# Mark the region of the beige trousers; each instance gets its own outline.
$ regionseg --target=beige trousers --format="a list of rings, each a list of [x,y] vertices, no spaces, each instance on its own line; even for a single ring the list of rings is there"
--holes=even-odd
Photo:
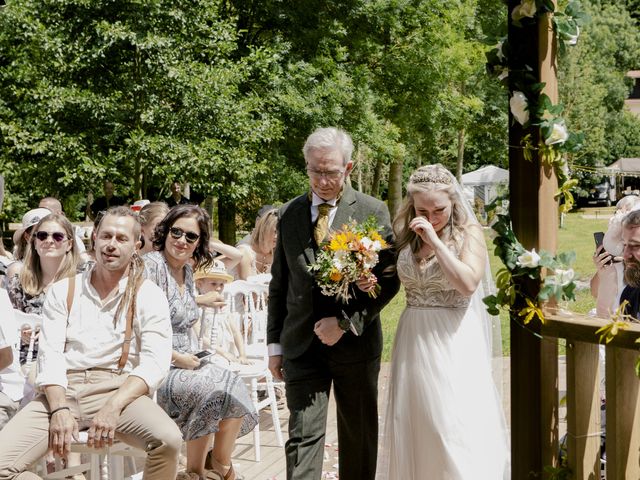
[[[19,406],[19,402],[14,401],[10,398],[3,392],[0,392],[0,431],[9,420],[17,413]]]
[[[116,429],[116,439],[146,451],[147,455],[143,478],[149,480],[174,480],[176,476],[178,459],[182,441],[182,436],[177,426],[153,400],[146,396],[141,396],[131,403],[121,413]],[[45,454],[48,447],[49,421],[49,405],[44,395],[39,395],[14,416],[0,432],[0,480],[8,479],[35,480],[41,477],[25,470]],[[120,375],[106,371],[87,371],[68,374],[69,384],[66,393],[67,405],[78,422],[80,430],[88,429],[92,418],[126,379],[127,375]]]

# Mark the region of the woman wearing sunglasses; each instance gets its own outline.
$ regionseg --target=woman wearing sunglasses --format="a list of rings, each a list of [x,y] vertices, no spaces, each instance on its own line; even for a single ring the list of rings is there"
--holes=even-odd
[[[59,280],[75,275],[80,261],[79,252],[74,240],[73,225],[62,215],[50,213],[42,218],[32,227],[26,248],[22,267],[20,273],[10,278],[7,289],[14,308],[27,313],[41,315],[46,291],[50,285]],[[27,348],[21,348],[20,364],[32,360],[26,358]],[[23,341],[28,342],[31,332],[26,328],[23,332]]]
[[[187,459],[186,472],[179,473],[179,478],[198,480],[205,477],[212,479],[229,480],[236,478],[230,461],[237,437],[250,432],[257,425],[258,417],[247,388],[240,378],[232,372],[198,357],[197,342],[191,343],[192,327],[200,316],[196,302],[193,269],[206,268],[212,263],[213,257],[209,247],[211,225],[209,215],[201,208],[195,205],[179,205],[172,208],[156,228],[153,237],[154,251],[143,256],[147,271],[147,277],[163,289],[169,301],[173,331],[172,368],[165,382],[157,392],[158,402],[177,423],[187,444]],[[214,442],[211,454],[207,454]]]

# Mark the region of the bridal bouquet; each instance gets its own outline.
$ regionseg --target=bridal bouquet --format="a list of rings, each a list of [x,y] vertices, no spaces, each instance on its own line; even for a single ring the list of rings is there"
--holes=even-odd
[[[331,233],[328,241],[322,244],[314,264],[309,267],[310,271],[315,272],[317,282],[323,294],[329,296],[335,296],[346,303],[353,297],[350,291],[350,284],[361,278],[370,279],[376,279],[371,270],[377,265],[379,260],[378,253],[389,246],[379,233],[380,228],[375,217],[371,216],[363,223],[359,224],[353,220],[348,224],[343,225],[341,229]],[[380,286],[376,284],[374,290],[370,291],[369,295],[375,298],[380,290]]]

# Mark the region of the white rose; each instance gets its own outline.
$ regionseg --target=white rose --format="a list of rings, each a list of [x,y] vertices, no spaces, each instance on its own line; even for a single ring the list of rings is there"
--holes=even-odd
[[[569,284],[574,279],[575,274],[573,269],[570,268],[565,270],[563,269],[555,269],[555,275],[556,283],[561,286],[565,286]]]
[[[540,256],[536,253],[535,248],[530,251],[526,251],[522,255],[518,256],[517,260],[517,264],[521,267],[530,268],[535,268],[539,266]]]
[[[518,91],[514,91],[509,103],[511,112],[515,119],[522,125],[523,125],[529,121],[528,103],[527,99],[523,92]]]
[[[537,10],[535,0],[521,0],[521,3],[513,9],[511,16],[514,21],[518,21],[521,19],[526,17],[533,18]]]
[[[564,124],[560,123],[553,124],[553,129],[550,136],[545,141],[545,145],[551,145],[560,143],[564,143],[568,138],[569,135],[566,128]]]

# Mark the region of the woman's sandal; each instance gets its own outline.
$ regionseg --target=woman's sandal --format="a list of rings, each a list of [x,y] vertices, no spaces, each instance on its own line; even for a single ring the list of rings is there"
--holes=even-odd
[[[237,476],[234,470],[233,465],[223,465],[218,462],[213,456],[211,451],[209,451],[206,457],[205,466],[207,473],[206,478],[209,480],[243,480],[243,478]],[[221,473],[221,469],[227,472],[225,474]]]

